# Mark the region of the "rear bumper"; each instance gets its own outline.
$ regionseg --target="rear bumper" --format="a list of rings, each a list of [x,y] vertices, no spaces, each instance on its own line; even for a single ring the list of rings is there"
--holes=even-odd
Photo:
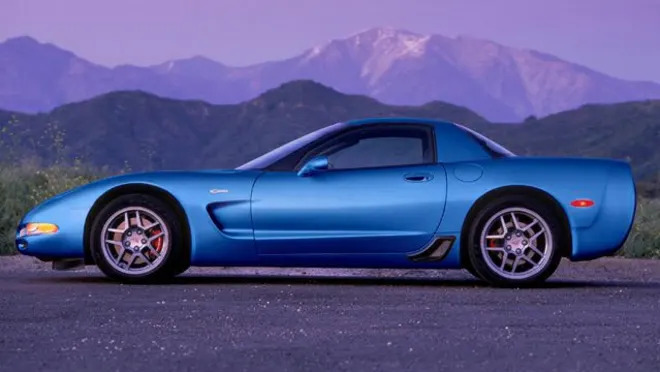
[[[608,181],[602,201],[594,222],[589,226],[573,230],[573,243],[571,259],[576,261],[593,259],[614,254],[622,248],[632,229],[637,207],[637,196],[636,189],[630,166],[625,163],[617,163],[609,174]]]

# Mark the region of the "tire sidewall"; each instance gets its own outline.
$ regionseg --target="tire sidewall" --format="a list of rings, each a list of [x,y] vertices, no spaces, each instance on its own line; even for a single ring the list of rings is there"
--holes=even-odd
[[[183,258],[182,252],[183,248],[182,230],[176,215],[168,205],[159,199],[149,195],[141,194],[127,194],[115,198],[99,211],[93,220],[90,231],[90,244],[92,256],[99,269],[109,277],[123,281],[136,283],[162,280],[174,276]],[[129,274],[116,270],[107,260],[103,252],[104,247],[101,241],[102,230],[105,223],[114,213],[124,208],[133,206],[146,208],[159,215],[167,226],[166,227],[170,234],[169,249],[165,252],[165,256],[156,269],[142,274]]]
[[[548,278],[556,269],[561,259],[561,249],[563,242],[560,223],[554,212],[545,204],[527,196],[506,196],[490,202],[476,214],[470,227],[467,246],[469,263],[477,276],[491,284],[503,286],[527,286],[537,284]],[[525,208],[533,211],[545,220],[552,235],[552,243],[550,256],[543,269],[532,276],[522,279],[514,279],[502,277],[488,266],[481,248],[481,233],[487,221],[495,214],[507,208],[513,207]]]

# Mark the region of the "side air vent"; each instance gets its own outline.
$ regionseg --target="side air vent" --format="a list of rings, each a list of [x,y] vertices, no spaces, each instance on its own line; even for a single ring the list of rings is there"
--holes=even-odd
[[[451,236],[445,237],[436,237],[426,248],[415,254],[408,256],[412,261],[421,262],[436,261],[440,261],[445,258],[450,249],[455,241],[455,237]]]

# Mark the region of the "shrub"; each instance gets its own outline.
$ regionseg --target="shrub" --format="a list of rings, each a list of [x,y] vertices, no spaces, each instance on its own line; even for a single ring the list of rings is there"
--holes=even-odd
[[[626,242],[623,250],[619,253],[625,257],[644,258],[660,258],[660,199],[643,199],[638,203],[635,221],[631,233]]]

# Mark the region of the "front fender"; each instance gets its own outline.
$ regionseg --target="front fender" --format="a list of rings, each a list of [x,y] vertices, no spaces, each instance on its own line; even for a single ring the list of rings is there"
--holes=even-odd
[[[106,188],[101,182],[95,182],[90,184],[73,189],[49,199],[38,205],[27,213],[20,221],[17,230],[17,248],[21,253],[46,259],[65,258],[84,258],[83,239],[85,222],[92,205],[105,192]],[[43,235],[20,237],[19,232],[26,224],[35,222],[46,223],[52,223],[58,226],[57,233],[50,235]]]
[[[236,260],[246,260],[256,257],[251,226],[249,203],[253,182],[261,172],[251,171],[203,171],[199,172],[160,172],[125,175],[108,178],[85,185],[56,196],[42,203],[26,214],[20,222],[17,230],[17,246],[21,253],[48,259],[57,258],[84,258],[84,248],[85,224],[95,203],[105,195],[115,189],[139,185],[158,188],[170,194],[183,207],[191,235],[191,263],[195,265],[213,264],[218,260],[229,262]],[[18,231],[29,222],[46,222],[56,224],[59,228],[57,233],[50,235],[19,237]],[[226,203],[227,207],[222,212],[230,218],[231,234],[221,232],[209,214],[206,206]],[[216,189],[226,190],[226,193],[211,193]]]

